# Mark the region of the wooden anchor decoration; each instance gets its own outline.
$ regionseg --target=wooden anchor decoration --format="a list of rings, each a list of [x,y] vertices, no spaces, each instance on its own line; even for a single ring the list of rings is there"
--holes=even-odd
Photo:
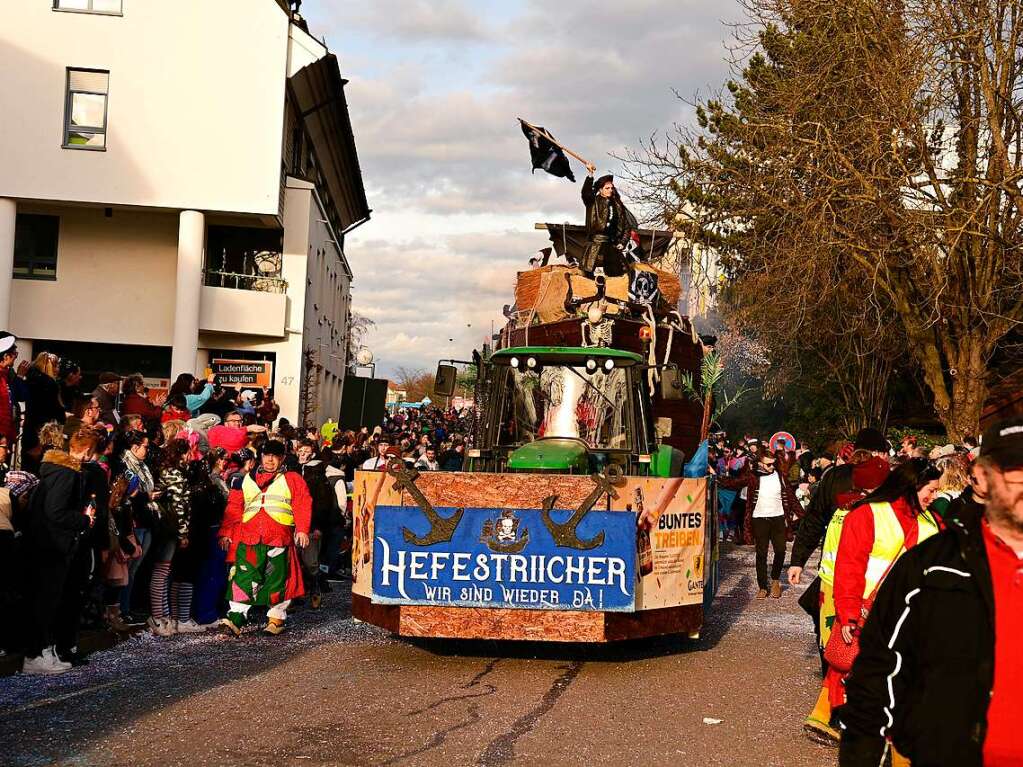
[[[426,535],[418,536],[406,527],[402,529],[405,541],[418,546],[431,546],[439,543],[451,541],[464,512],[463,508],[458,508],[451,517],[446,518],[439,515],[415,483],[420,473],[415,469],[407,467],[401,459],[388,461],[386,472],[396,479],[392,488],[397,491],[406,490],[426,517],[431,526]]]
[[[606,468],[604,473],[595,473],[590,476],[595,485],[593,489],[567,521],[563,523],[555,523],[550,513],[557,501],[558,495],[547,496],[542,503],[541,516],[542,520],[554,539],[557,546],[586,550],[596,548],[603,544],[605,536],[603,530],[588,541],[581,540],[577,533],[578,525],[599,499],[606,493],[612,498],[619,498],[614,486],[620,484],[623,477],[622,471],[617,465],[611,464]]]

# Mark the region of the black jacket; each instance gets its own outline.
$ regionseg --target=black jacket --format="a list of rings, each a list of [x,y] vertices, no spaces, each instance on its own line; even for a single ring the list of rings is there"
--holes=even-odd
[[[26,448],[35,447],[39,442],[38,430],[45,424],[52,421],[62,424],[66,421],[66,410],[60,399],[60,388],[58,382],[36,368],[31,368],[26,377],[26,384],[28,399],[26,405],[23,438]]]
[[[844,464],[840,466],[835,466],[826,471],[815,489],[797,530],[792,549],[791,565],[803,568],[815,550],[822,545],[826,531],[837,506],[837,498],[839,494],[847,492],[852,489],[852,472],[853,468],[851,464]]]
[[[317,459],[299,467],[299,472],[307,484],[313,503],[312,509],[311,530],[318,530],[322,532],[327,532],[337,525],[340,520],[338,505],[333,486],[326,480],[326,465]]]
[[[949,529],[914,547],[901,557],[882,585],[860,639],[860,651],[846,684],[847,702],[838,712],[843,728],[840,750],[840,767],[876,767],[885,746],[882,734],[891,736],[898,751],[911,760],[913,767],[981,767],[986,718],[993,683],[995,650],[993,586],[978,514],[955,520]]]
[[[88,529],[88,520],[84,513],[85,504],[81,463],[66,452],[58,450],[49,450],[44,454],[40,470],[40,482],[33,492],[29,516],[30,541],[36,549],[71,557],[81,536]]]

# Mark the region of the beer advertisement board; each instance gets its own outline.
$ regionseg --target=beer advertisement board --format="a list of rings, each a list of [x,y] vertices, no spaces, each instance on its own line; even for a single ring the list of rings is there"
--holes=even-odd
[[[656,518],[649,533],[651,567],[641,568],[636,603],[637,610],[700,604],[703,600],[704,575],[706,567],[705,554],[706,480],[701,479],[629,477],[618,491],[619,497],[612,502],[612,508],[639,511],[640,507],[653,512]]]

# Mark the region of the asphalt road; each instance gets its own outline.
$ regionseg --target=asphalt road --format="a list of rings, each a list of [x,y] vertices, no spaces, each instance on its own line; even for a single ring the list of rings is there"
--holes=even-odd
[[[551,644],[435,641],[411,643],[350,619],[347,590],[329,595],[321,610],[295,612],[289,633],[276,638],[251,633],[236,641],[214,634],[163,639],[142,635],[91,657],[89,666],[52,678],[16,676],[0,679],[0,765],[146,766],[209,765],[688,765],[819,767],[836,764],[836,752],[805,739],[800,725],[818,690],[817,661],[808,620],[796,604],[797,590],[786,590],[781,600],[755,600],[750,550],[725,547],[724,577],[716,609],[700,640],[665,639],[605,647]]]

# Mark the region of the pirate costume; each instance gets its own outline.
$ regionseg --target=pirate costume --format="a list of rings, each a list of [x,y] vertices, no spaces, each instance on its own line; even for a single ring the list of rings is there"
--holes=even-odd
[[[605,184],[613,182],[613,176],[604,175],[595,182],[592,176],[586,176],[581,193],[586,210],[586,227],[588,239],[579,267],[585,274],[592,276],[596,268],[603,268],[606,276],[613,277],[625,274],[627,266],[623,253],[632,231],[638,228],[638,222],[623,204],[616,190],[610,197],[604,197],[598,193]]]

